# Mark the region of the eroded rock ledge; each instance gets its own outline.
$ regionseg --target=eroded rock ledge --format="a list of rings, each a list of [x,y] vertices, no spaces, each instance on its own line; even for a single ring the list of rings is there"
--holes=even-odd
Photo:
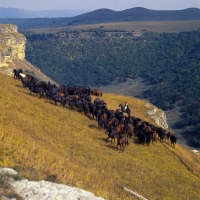
[[[3,71],[9,68],[14,68],[13,59],[23,60],[25,57],[25,51],[26,39],[24,35],[19,33],[16,25],[6,24],[0,24],[0,71]]]
[[[153,104],[149,103],[148,103],[144,106],[146,106],[148,110],[147,110],[146,114],[150,116],[151,116],[151,117],[155,122],[157,125],[165,129],[165,130],[168,129],[167,118],[165,112],[160,109],[156,108]]]

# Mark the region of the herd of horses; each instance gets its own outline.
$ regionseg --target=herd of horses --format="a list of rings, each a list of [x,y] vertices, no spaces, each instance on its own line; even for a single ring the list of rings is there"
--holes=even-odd
[[[120,104],[118,109],[114,110],[108,109],[105,101],[99,98],[104,94],[100,90],[96,89],[92,89],[88,87],[67,86],[63,85],[58,86],[50,83],[50,81],[47,82],[39,80],[33,76],[24,74],[22,69],[13,69],[14,79],[19,79],[22,83],[22,87],[26,88],[30,90],[30,94],[34,93],[42,98],[47,98],[54,101],[55,105],[59,104],[64,107],[67,106],[72,109],[76,109],[77,111],[82,112],[91,116],[97,121],[99,129],[104,129],[107,136],[106,140],[108,143],[109,139],[113,144],[117,139],[117,144],[116,148],[123,152],[125,150],[125,146],[129,145],[129,140],[133,137],[137,139],[139,144],[148,145],[153,144],[157,139],[162,143],[165,137],[170,141],[172,146],[175,147],[177,139],[175,135],[170,132],[168,132],[164,129],[131,115],[131,110],[128,108],[125,109],[123,104]],[[91,95],[97,95],[96,99],[92,102]]]

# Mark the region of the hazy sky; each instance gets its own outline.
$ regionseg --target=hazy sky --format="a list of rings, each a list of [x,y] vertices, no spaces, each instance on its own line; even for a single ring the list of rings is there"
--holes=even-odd
[[[90,10],[90,11],[102,8],[107,8],[118,11],[136,7],[142,7],[154,10],[179,10],[193,7],[200,8],[200,0],[0,0],[0,7],[11,8],[21,8],[29,10],[40,10],[65,9],[63,10],[85,9]]]

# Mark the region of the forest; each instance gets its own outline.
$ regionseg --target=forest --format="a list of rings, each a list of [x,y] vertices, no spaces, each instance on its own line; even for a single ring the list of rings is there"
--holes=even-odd
[[[117,78],[121,81],[126,81],[128,78],[133,79],[141,78],[152,87],[144,91],[139,97],[144,99],[148,99],[151,103],[164,110],[172,110],[178,101],[181,107],[182,119],[175,125],[179,128],[189,127],[186,132],[191,136],[191,142],[195,145],[200,146],[200,102],[199,98],[200,92],[200,30],[188,32],[170,33],[156,33],[143,30],[141,35],[137,36],[134,32],[118,31],[114,33],[105,30],[101,28],[92,30],[86,33],[84,30],[62,31],[55,33],[36,33],[29,31],[23,33],[27,39],[26,52],[26,59],[39,68],[48,76],[60,84],[83,86],[93,86],[108,85]]]

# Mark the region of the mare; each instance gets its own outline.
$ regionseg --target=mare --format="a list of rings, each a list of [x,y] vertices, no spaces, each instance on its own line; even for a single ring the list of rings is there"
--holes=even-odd
[[[154,141],[155,142],[157,140],[158,136],[157,132],[155,131],[153,131],[152,138],[152,145]]]
[[[62,97],[57,94],[58,95],[53,95],[52,98],[52,100],[54,100],[56,106],[58,101],[59,103],[60,101],[60,107],[62,105],[64,107],[66,103],[66,101],[65,97]]]
[[[121,105],[117,106],[121,108],[121,112],[123,113],[127,113],[128,115],[129,117],[131,112],[131,111],[128,105],[126,109],[125,110],[125,106],[123,104],[119,104]]]
[[[177,141],[177,137],[173,134],[171,132],[167,132],[167,137],[170,142],[171,142],[171,147],[172,145],[175,149],[175,145]]]
[[[20,73],[23,73],[23,70],[21,69],[13,69],[14,77],[14,79],[20,79],[21,78]]]
[[[130,138],[133,136],[134,132],[134,126],[131,124],[127,124],[126,128],[125,126],[125,131],[127,135],[127,137],[131,137]]]
[[[33,85],[31,84],[35,85],[36,85],[36,84],[38,81],[38,79],[30,75],[26,75],[26,77],[24,77],[24,78],[20,76],[21,81],[24,88],[28,87],[30,84]]]
[[[98,125],[99,129],[102,128],[106,129],[104,128],[106,128],[107,120],[101,116],[98,120]]]
[[[112,127],[112,125],[115,129],[118,125],[119,127],[119,120],[117,118],[113,117],[112,119],[108,119],[107,121],[107,125],[105,126],[109,127]]]
[[[124,124],[120,124],[116,127],[116,131],[117,129],[122,135],[124,133],[125,129],[125,125]]]
[[[93,89],[92,91],[91,89],[91,93],[92,95],[101,96],[103,95],[102,91],[97,89]]]
[[[43,88],[40,87],[35,85],[30,84],[28,87],[30,91],[30,94],[35,93],[37,97],[37,94],[41,95],[39,96],[41,97],[43,93]]]
[[[161,142],[163,143],[163,141],[166,135],[166,131],[161,127],[158,127],[156,130],[157,133],[160,141]]]
[[[128,138],[126,136],[120,135],[118,135],[116,136],[117,140],[117,149],[118,151],[118,146],[120,146],[120,147],[119,151],[120,150],[123,152],[125,150],[125,146],[128,145]]]
[[[87,101],[83,101],[83,110],[84,114],[90,113],[89,112],[89,105]]]
[[[175,145],[177,141],[177,137],[173,134],[171,134],[170,137],[170,141],[172,146],[175,148]]]
[[[115,144],[115,138],[119,135],[121,134],[116,130],[114,130],[110,128],[106,128],[105,133],[108,133],[108,138],[107,136],[106,140],[108,143],[108,139],[111,138],[111,144],[113,141],[113,139]]]

